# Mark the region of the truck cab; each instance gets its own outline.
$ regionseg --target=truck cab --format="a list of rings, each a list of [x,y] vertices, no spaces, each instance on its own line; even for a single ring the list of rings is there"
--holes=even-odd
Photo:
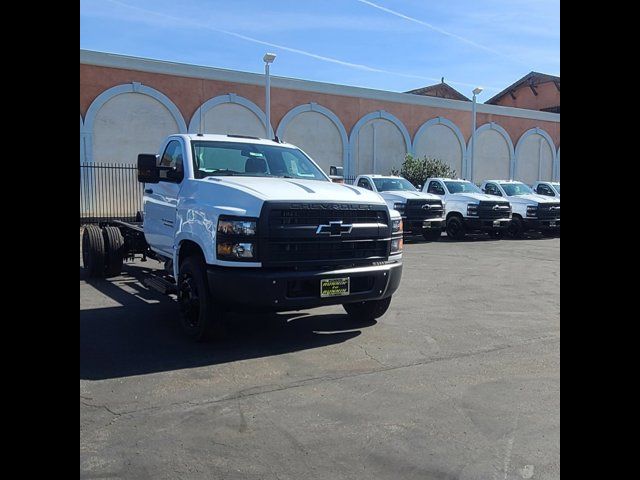
[[[417,189],[406,179],[398,176],[388,176],[369,174],[359,176],[354,180],[354,185],[377,193],[384,199],[390,209],[397,210],[401,214],[403,221],[403,230],[405,235],[421,235],[427,240],[436,240],[440,238],[444,225],[444,213],[442,201],[438,196],[422,192]]]
[[[560,182],[538,181],[532,185],[532,190],[536,193],[547,197],[556,198],[559,202],[560,198]]]
[[[447,236],[457,240],[464,238],[467,233],[478,232],[485,232],[494,237],[499,238],[508,227],[511,221],[511,207],[508,201],[502,198],[484,193],[475,185],[467,180],[446,178],[428,178],[423,187],[423,191],[440,197],[443,201]]]
[[[537,194],[528,186],[522,182],[510,180],[487,180],[482,183],[481,187],[485,193],[501,197],[509,201],[512,208],[512,221],[507,231],[512,238],[522,238],[525,232],[532,230],[541,232],[546,236],[552,236],[560,232],[560,200]]]
[[[289,311],[340,304],[351,317],[374,320],[384,314],[401,280],[403,239],[401,214],[389,208],[379,194],[349,185],[333,183],[315,162],[296,146],[278,141],[237,135],[176,134],[168,136],[157,154],[139,154],[138,159],[138,181],[144,183],[143,214],[141,224],[120,222],[87,228],[83,237],[83,261],[90,275],[118,274],[124,258],[139,254],[164,262],[164,267],[148,285],[176,295],[183,329],[192,339],[201,340],[219,331],[224,312],[228,310],[247,310],[257,312]]]

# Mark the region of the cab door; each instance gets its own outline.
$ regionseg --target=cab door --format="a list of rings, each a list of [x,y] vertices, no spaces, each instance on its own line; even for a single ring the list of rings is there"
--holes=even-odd
[[[184,159],[186,158],[184,144],[182,139],[174,138],[167,143],[162,154],[158,160],[158,165],[164,167],[160,172],[161,180],[156,184],[145,184],[144,197],[144,224],[145,238],[153,250],[172,259],[175,233],[176,212],[179,194],[185,173]]]

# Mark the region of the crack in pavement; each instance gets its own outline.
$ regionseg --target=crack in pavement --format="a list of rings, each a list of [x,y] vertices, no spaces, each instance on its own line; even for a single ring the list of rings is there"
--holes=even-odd
[[[363,345],[358,345],[360,344],[356,345],[365,353],[365,355],[383,367],[387,367],[389,366],[380,361],[376,358],[371,355]]]
[[[522,346],[539,343],[556,343],[560,341],[559,337],[546,335],[511,344],[504,344],[468,352],[447,354],[410,363],[382,367],[377,369],[352,373],[314,377],[291,382],[285,385],[275,384],[270,384],[263,386],[254,386],[242,389],[233,394],[218,398],[201,401],[186,400],[165,405],[148,407],[120,412],[115,412],[105,405],[97,405],[81,402],[88,407],[103,408],[114,415],[119,416],[175,407],[183,405],[201,406],[238,400],[244,398],[287,390],[330,381],[336,381],[368,375],[433,364],[439,362],[453,360],[491,353]]]

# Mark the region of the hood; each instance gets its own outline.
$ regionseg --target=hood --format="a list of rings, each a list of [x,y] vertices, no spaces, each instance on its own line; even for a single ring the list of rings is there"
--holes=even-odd
[[[383,197],[386,200],[390,201],[403,202],[409,199],[421,199],[436,200],[440,200],[440,197],[429,193],[408,191],[389,191],[385,192],[379,192],[379,195]]]
[[[558,203],[560,199],[555,199],[554,197],[550,197],[537,194],[526,194],[522,195],[507,196],[508,201],[512,203],[539,204],[537,203]]]
[[[383,200],[377,193],[355,186],[324,181],[292,179],[269,177],[206,177],[204,181],[223,185],[240,190],[245,193],[265,201],[269,200],[276,201],[314,201],[357,202],[377,204],[385,204]]]
[[[469,193],[462,193],[450,194],[446,196],[446,201],[467,201],[471,200],[480,201],[501,201],[508,202],[502,197],[480,193],[467,192]]]

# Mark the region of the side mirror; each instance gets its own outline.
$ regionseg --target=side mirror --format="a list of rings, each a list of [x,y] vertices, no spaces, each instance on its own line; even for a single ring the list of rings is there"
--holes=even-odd
[[[423,186],[419,184],[417,187],[417,190],[422,191]]]
[[[138,182],[145,183],[159,183],[159,169],[157,165],[158,155],[154,154],[138,154]]]
[[[343,172],[344,168],[340,166],[330,166],[329,172],[329,176],[332,182],[337,183],[344,183],[344,179]]]

